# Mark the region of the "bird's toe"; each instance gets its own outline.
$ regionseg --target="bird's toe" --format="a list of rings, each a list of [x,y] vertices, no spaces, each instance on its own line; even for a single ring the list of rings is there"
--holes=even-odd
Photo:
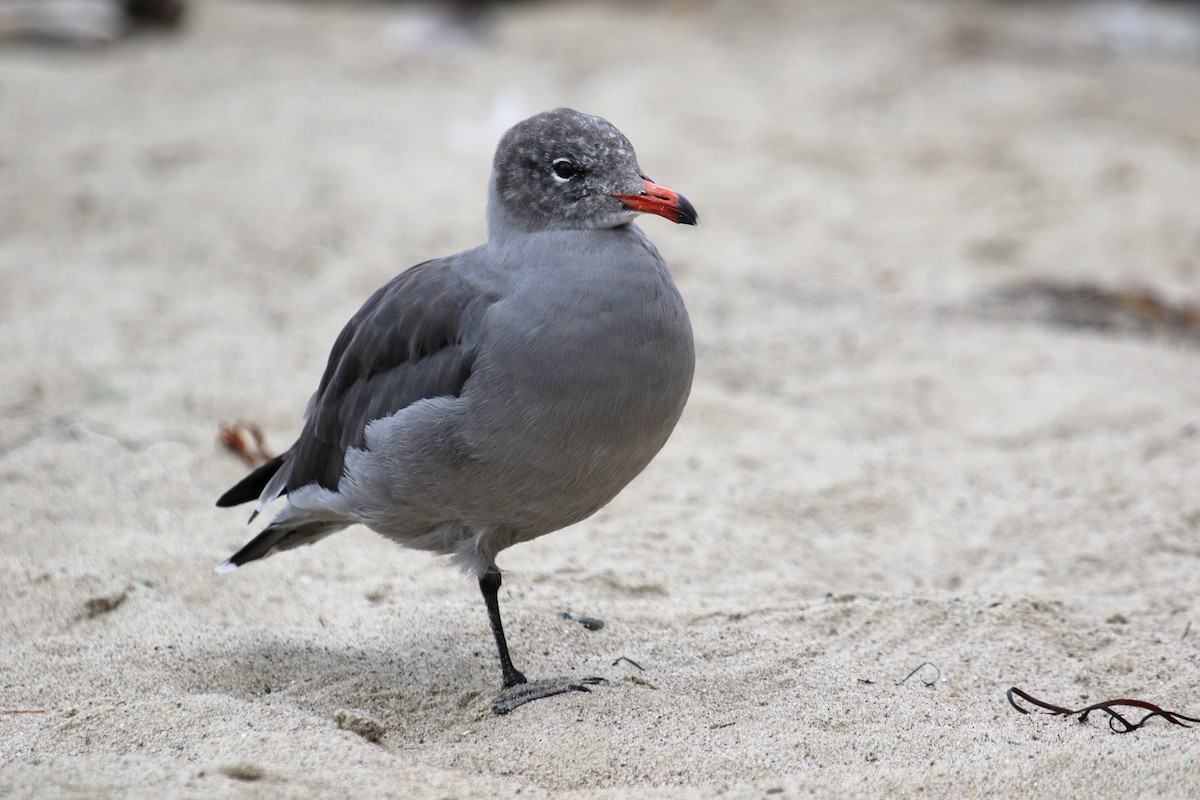
[[[533,681],[508,687],[501,691],[492,704],[492,710],[497,715],[504,715],[527,703],[573,691],[590,692],[590,687],[604,682],[604,678],[594,677],[583,678],[556,678]]]

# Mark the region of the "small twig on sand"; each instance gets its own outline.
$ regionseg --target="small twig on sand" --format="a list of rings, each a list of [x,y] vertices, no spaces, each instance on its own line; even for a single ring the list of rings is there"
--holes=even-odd
[[[927,686],[935,685],[940,678],[940,670],[937,666],[930,662],[922,662],[901,680],[897,681],[895,685],[899,686],[903,684],[926,667],[931,667],[934,671],[934,675],[932,679],[928,680],[921,678],[922,683]]]
[[[1085,722],[1090,714],[1095,711],[1100,711],[1109,715],[1108,723],[1112,730],[1119,733],[1129,733],[1140,728],[1153,717],[1161,717],[1169,723],[1183,727],[1191,727],[1188,723],[1200,723],[1200,719],[1165,710],[1155,704],[1135,699],[1116,699],[1090,705],[1080,709],[1069,709],[1036,699],[1017,687],[1012,687],[1007,692],[1008,701],[1018,711],[1023,714],[1032,713],[1022,706],[1013,698],[1017,697],[1042,709],[1054,716],[1078,716],[1079,722]],[[1149,712],[1138,721],[1131,721],[1115,709],[1119,707],[1128,707],[1141,709]]]
[[[646,671],[641,665],[625,656],[621,656],[612,662],[612,666],[616,666],[623,661],[631,665],[640,671]]]

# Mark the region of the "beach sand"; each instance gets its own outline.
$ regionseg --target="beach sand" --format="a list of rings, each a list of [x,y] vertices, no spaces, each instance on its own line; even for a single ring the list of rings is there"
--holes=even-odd
[[[82,50],[9,43],[0,53],[0,797],[11,798],[403,798],[1186,797],[1200,794],[1200,732],[1156,719],[1122,736],[1104,722],[1017,713],[1005,699],[1010,686],[1068,708],[1128,697],[1200,717],[1200,376],[1195,308],[1200,290],[1200,58],[1169,45],[1127,49],[1079,5],[963,2],[511,4],[492,17],[479,41],[431,34],[426,12],[401,4],[216,0],[196,4],[184,29]],[[644,219],[690,306],[699,354],[694,394],[673,439],[647,471],[592,520],[503,553],[502,609],[516,664],[532,677],[599,675],[603,686],[491,715],[500,675],[478,588],[438,558],[401,549],[361,527],[223,576],[211,570],[259,529],[212,503],[247,467],[216,441],[219,423],[252,419],[276,451],[289,446],[337,331],[371,291],[403,267],[482,242],[486,183],[495,140],[512,121],[561,104],[607,117],[630,137],[648,174],[688,196],[702,216],[698,229]]]

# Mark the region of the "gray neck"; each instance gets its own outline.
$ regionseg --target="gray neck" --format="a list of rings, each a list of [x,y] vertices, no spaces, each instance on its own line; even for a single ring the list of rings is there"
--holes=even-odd
[[[506,208],[499,195],[494,175],[488,186],[488,197],[486,213],[489,243],[498,244],[511,237],[553,230],[605,229],[619,227],[630,223],[638,216],[637,212],[622,209],[600,219],[590,220],[594,224],[580,226],[578,223],[557,225],[552,221],[530,215],[518,215]]]
[[[493,179],[489,183],[486,213],[488,240],[490,244],[498,244],[507,238],[532,232],[529,226],[521,220],[514,219],[512,215],[505,209],[501,201]]]

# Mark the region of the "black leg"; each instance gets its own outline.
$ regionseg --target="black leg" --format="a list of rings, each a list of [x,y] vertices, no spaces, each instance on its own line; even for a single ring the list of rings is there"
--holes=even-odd
[[[487,608],[490,622],[496,642],[503,675],[503,686],[507,689],[527,682],[525,676],[513,666],[509,653],[499,611],[498,592],[501,585],[501,573],[494,565],[478,580]]]
[[[493,713],[503,715],[528,702],[574,691],[587,692],[603,679],[590,677],[581,679],[557,679],[541,680],[530,683],[512,664],[506,642],[499,611],[498,592],[501,585],[501,572],[493,565],[478,581],[487,606],[490,622],[496,642],[503,675],[504,688],[492,704]]]

